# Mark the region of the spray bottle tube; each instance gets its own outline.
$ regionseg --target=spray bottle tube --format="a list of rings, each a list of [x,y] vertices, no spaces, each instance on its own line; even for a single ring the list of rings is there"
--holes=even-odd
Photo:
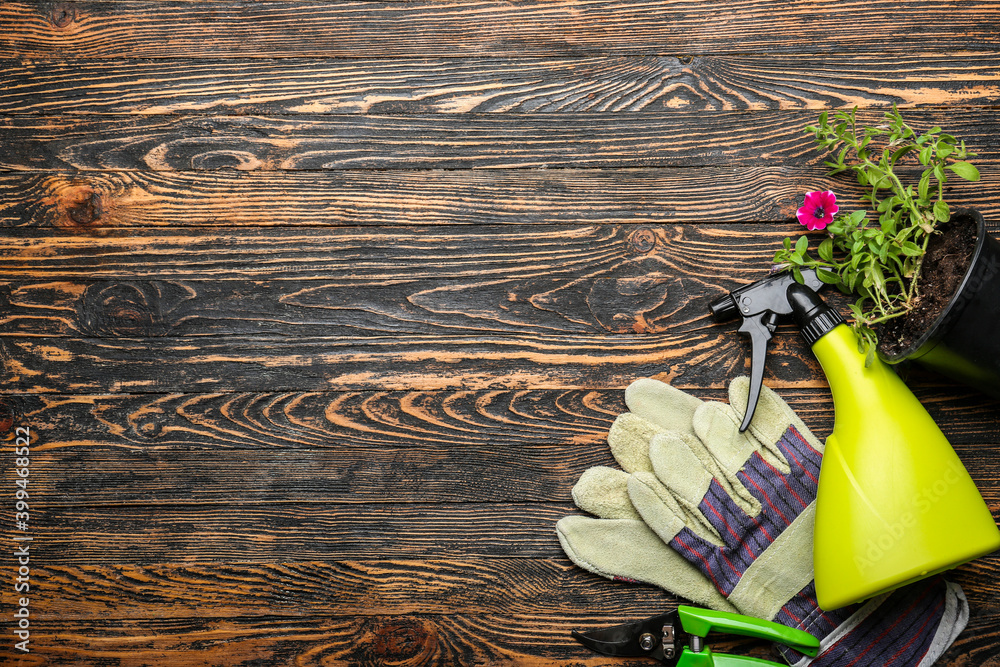
[[[805,286],[784,275],[767,278],[727,296],[736,308],[729,309],[719,299],[711,309],[718,319],[735,310],[744,316],[742,331],[759,329],[755,322],[776,324],[775,311],[756,313],[755,303],[779,303],[779,315],[791,314],[820,363],[831,387],[835,412],[834,430],[827,440],[819,479],[814,538],[815,587],[820,607],[828,611],[860,601],[961,564],[1000,548],[1000,532],[968,472],[934,421],[892,369],[877,359],[868,368],[852,330],[814,291],[815,277],[807,272]],[[756,402],[751,401],[744,424],[749,425]],[[762,369],[751,377],[762,376]]]

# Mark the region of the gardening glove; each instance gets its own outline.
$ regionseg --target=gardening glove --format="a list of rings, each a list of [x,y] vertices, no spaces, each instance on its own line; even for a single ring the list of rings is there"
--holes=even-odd
[[[706,577],[694,565],[663,542],[642,520],[628,498],[627,484],[630,472],[652,472],[653,468],[648,456],[648,441],[656,431],[671,429],[687,431],[693,437],[692,425],[693,415],[702,402],[698,399],[659,382],[662,389],[653,397],[658,404],[671,406],[656,429],[647,432],[645,451],[635,445],[640,441],[629,439],[616,458],[622,469],[600,466],[586,470],[573,490],[573,498],[577,507],[596,516],[571,515],[558,521],[556,526],[557,534],[564,551],[574,563],[587,570],[613,580],[649,583],[708,608],[736,613],[735,609]],[[626,390],[626,403],[631,394]]]
[[[667,543],[698,568],[741,613],[803,629],[821,640],[821,654],[813,660],[781,646],[784,656],[792,665],[930,665],[951,644],[967,623],[968,606],[960,587],[937,578],[920,582],[866,602],[827,613],[818,608],[812,578],[812,534],[816,489],[823,447],[776,393],[764,388],[748,433],[739,433],[742,414],[732,406],[746,406],[748,378],[737,378],[730,386],[730,405],[707,401],[694,410],[691,432],[662,430],[644,442],[649,431],[638,427],[640,419],[649,424],[661,423],[673,407],[656,405],[654,401],[626,401],[632,413],[618,435],[618,457],[628,459],[626,452],[647,454],[654,472],[636,471],[626,482],[629,499],[644,521]],[[631,393],[647,395],[664,391],[651,380],[640,380]]]

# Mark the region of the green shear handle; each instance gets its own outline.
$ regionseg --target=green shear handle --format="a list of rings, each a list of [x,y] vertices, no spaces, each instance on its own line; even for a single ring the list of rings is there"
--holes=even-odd
[[[703,640],[712,631],[723,632],[778,642],[811,657],[817,656],[820,641],[807,632],[768,621],[731,613],[698,608],[683,605],[676,608],[682,629],[691,636],[691,648],[683,648],[675,667],[744,667],[748,665],[779,665],[773,662],[750,657],[713,653]]]

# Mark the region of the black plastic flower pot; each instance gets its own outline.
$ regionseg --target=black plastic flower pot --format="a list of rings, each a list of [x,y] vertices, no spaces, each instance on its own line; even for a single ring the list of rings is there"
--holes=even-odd
[[[914,361],[941,374],[1000,398],[1000,336],[997,331],[1000,320],[1000,242],[987,233],[982,215],[977,210],[963,209],[955,212],[955,216],[971,216],[977,225],[977,240],[971,264],[954,296],[929,329],[907,349],[891,356],[881,355],[887,363],[896,364],[905,361]]]

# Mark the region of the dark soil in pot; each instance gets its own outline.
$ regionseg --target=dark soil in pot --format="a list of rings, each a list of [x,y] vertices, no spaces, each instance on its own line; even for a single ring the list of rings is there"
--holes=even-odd
[[[977,223],[971,216],[958,214],[937,228],[943,233],[934,235],[931,239],[921,268],[921,279],[918,284],[919,293],[913,310],[905,316],[890,320],[878,329],[879,349],[883,355],[893,358],[910,349],[923,334],[927,332],[944,310],[957,292],[970,265],[975,251],[977,236]]]

